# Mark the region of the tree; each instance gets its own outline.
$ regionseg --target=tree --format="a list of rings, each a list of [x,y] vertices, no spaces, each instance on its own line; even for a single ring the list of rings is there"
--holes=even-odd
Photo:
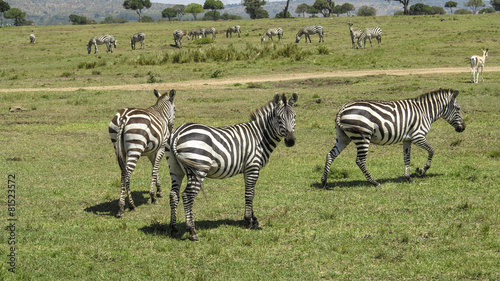
[[[90,23],[88,19],[86,17],[73,14],[72,13],[69,17],[69,19],[72,23],[74,25],[84,25]]]
[[[4,17],[8,19],[14,19],[14,24],[15,26],[19,26],[26,25],[27,22],[25,18],[26,14],[26,13],[17,8],[13,8],[11,9],[10,9],[4,13]]]
[[[469,10],[465,9],[459,9],[457,10],[456,10],[454,14],[471,14],[473,13]]]
[[[355,9],[354,5],[353,5],[349,3],[345,3],[343,4],[342,5],[342,9],[343,13],[347,13],[347,16],[350,16],[350,12],[355,10]]]
[[[405,15],[409,15],[409,11],[408,7],[410,0],[384,0],[389,2],[391,1],[395,1],[401,3],[403,6],[404,11],[403,14]]]
[[[464,6],[467,7],[471,7],[472,9],[473,14],[476,14],[477,10],[481,7],[485,7],[485,5],[482,0],[469,0],[469,1],[464,3]]]
[[[332,13],[337,15],[337,17],[339,17],[341,13],[342,14],[343,13],[342,8],[342,6],[341,5],[337,5],[333,7]]]
[[[251,19],[256,19],[260,18],[259,15],[261,16],[264,15],[262,6],[266,5],[267,2],[264,0],[243,0],[243,6],[245,6],[245,12],[249,15]]]
[[[300,14],[302,14],[302,17],[305,17],[305,13],[306,13],[309,6],[309,5],[305,3],[301,3],[303,4],[298,5],[295,11],[295,13]],[[499,1],[500,1],[500,0],[497,0]]]
[[[446,2],[444,7],[449,8],[450,8],[450,13],[453,14],[452,8],[457,7],[457,2],[451,1],[447,1],[449,2]],[[497,0],[499,1],[500,1],[500,0]]]
[[[3,27],[4,25],[4,13],[10,10],[10,5],[6,2],[2,0],[0,0],[0,16],[1,22],[0,27]]]
[[[282,14],[283,18],[287,18],[288,16],[289,14],[291,19],[291,16],[288,10],[289,8],[289,6],[290,0],[287,0],[285,8]],[[277,13],[276,18],[278,15]]]
[[[292,16],[288,11],[286,16],[284,15],[284,11],[282,11],[275,15],[275,18],[292,18]]]
[[[196,19],[197,21],[197,14],[205,12],[204,11],[203,6],[199,4],[195,3],[190,3],[192,4],[188,4],[185,10],[185,12],[193,15],[195,21]]]
[[[126,9],[135,11],[139,16],[139,22],[141,21],[142,17],[142,10],[145,8],[149,8],[153,5],[152,4],[150,0],[125,0],[123,3],[123,7]]]
[[[184,5],[180,4],[176,5],[174,5],[173,8],[176,13],[177,16],[179,21],[182,21],[182,17],[185,13],[185,9],[186,7]]]
[[[435,6],[431,6],[432,14],[435,15],[439,15],[446,14],[446,12],[443,7]]]
[[[313,6],[309,6],[307,12],[307,13],[313,15],[310,17],[316,17],[316,13],[317,14],[321,12]]]
[[[358,9],[357,16],[376,16],[376,9],[372,7],[365,5],[363,5]]]
[[[493,7],[490,7],[482,9],[479,11],[479,14],[494,13],[496,13],[495,9]]]
[[[410,15],[430,15],[432,14],[432,10],[430,6],[422,3],[418,3],[411,6],[409,12]]]
[[[170,22],[172,18],[176,17],[177,13],[176,12],[173,8],[167,8],[162,11],[162,18],[168,18],[168,19]]]
[[[325,17],[327,17],[329,13],[329,8],[328,4],[326,0],[316,0],[313,5],[314,8],[318,11]]]
[[[500,0],[491,0],[490,3],[494,9],[496,11],[500,11]]]
[[[206,0],[203,6],[204,9],[207,9],[212,10],[213,14],[213,19],[216,20],[221,16],[219,15],[218,17],[215,11],[224,9],[224,4],[219,0]]]

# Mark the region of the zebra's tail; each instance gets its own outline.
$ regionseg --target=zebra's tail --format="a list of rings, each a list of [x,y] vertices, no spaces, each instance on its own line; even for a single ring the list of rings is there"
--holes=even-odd
[[[123,138],[124,128],[126,124],[125,117],[123,116],[118,119],[118,128],[116,142],[115,151],[117,158],[118,163],[122,172],[126,172],[125,155],[124,142]]]

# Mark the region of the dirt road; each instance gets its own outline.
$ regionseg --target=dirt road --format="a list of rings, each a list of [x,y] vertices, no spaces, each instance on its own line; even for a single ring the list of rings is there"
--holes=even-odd
[[[253,82],[254,83],[273,82],[295,80],[300,80],[318,78],[351,77],[358,77],[372,75],[410,75],[425,74],[464,73],[464,77],[470,74],[470,68],[466,67],[458,68],[442,68],[420,69],[398,69],[376,70],[346,71],[319,72],[317,73],[294,73],[247,77],[225,78],[218,79],[196,80],[169,83],[141,84],[114,85],[108,86],[56,88],[35,88],[13,89],[0,89],[0,93],[13,92],[33,92],[38,91],[42,92],[59,91],[63,91],[67,92],[72,91],[76,91],[81,89],[88,90],[149,90],[154,86],[155,88],[166,89],[188,90],[199,89],[220,89],[236,83],[244,84]],[[500,67],[496,66],[494,67],[485,67],[485,72],[500,72]]]

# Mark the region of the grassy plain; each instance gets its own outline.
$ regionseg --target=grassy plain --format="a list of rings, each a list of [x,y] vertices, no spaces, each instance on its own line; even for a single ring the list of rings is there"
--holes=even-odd
[[[218,70],[221,77],[250,77],[254,75],[322,71],[441,67],[469,67],[466,58],[484,48],[490,48],[490,56],[485,65],[485,83],[471,84],[469,73],[401,76],[378,75],[352,78],[314,79],[264,83],[236,84],[220,89],[180,89],[176,98],[176,127],[185,122],[225,125],[248,121],[251,111],[271,99],[274,92],[299,93],[295,147],[279,146],[262,172],[257,185],[254,209],[263,229],[247,230],[243,221],[243,176],[220,181],[208,179],[193,206],[200,242],[168,236],[169,208],[168,198],[162,198],[156,206],[148,203],[150,162],[142,158],[130,181],[137,209],[118,220],[119,170],[107,132],[108,123],[119,108],[126,107],[146,107],[154,102],[153,82],[149,91],[121,91],[89,90],[41,92],[34,90],[0,93],[0,166],[6,186],[8,174],[16,173],[16,274],[8,273],[9,231],[2,227],[0,280],[265,280],[360,280],[499,280],[500,237],[499,148],[500,121],[498,73],[488,72],[488,66],[499,65],[495,59],[500,19],[497,15],[472,16],[352,18],[356,28],[379,25],[385,31],[381,49],[352,50],[345,18],[322,19],[264,20],[233,22],[193,22],[113,25],[0,28],[3,39],[0,84],[1,89],[76,87],[146,83],[151,77],[166,82],[208,79]],[[463,133],[457,133],[442,119],[434,124],[427,138],[435,150],[433,165],[426,176],[411,184],[405,182],[402,146],[371,146],[367,168],[382,185],[379,190],[370,186],[355,163],[355,147],[350,145],[333,163],[327,191],[319,186],[326,154],[334,144],[334,117],[339,107],[348,100],[409,98],[440,87],[458,89],[467,127]],[[242,38],[227,39],[220,34],[213,44],[199,45],[185,40],[183,49],[172,48],[172,30],[212,25],[223,29],[230,24],[242,25]],[[95,34],[114,33],[120,47],[112,54],[106,54],[102,46],[98,55],[87,55],[85,43]],[[302,26],[322,23],[326,31],[325,44],[319,44],[313,35],[313,44],[292,44],[295,32]],[[210,48],[223,53],[241,55],[201,62],[172,63],[171,58],[177,54],[208,53]],[[285,29],[285,43],[261,45],[259,35],[266,27],[278,25]],[[147,33],[146,50],[131,51],[127,41],[138,30]],[[412,152],[412,170],[425,164],[426,153],[415,147]],[[164,189],[168,195],[169,179],[167,165],[164,161],[160,170]],[[30,29],[35,29],[37,45],[28,45]],[[27,111],[9,113],[8,107],[22,105]],[[2,224],[7,225],[7,206],[2,204]],[[179,209],[180,227],[184,227],[182,203]],[[290,49],[294,56],[280,55],[280,49]],[[7,202],[7,189],[5,185],[2,201]],[[95,63],[93,68],[78,67]]]

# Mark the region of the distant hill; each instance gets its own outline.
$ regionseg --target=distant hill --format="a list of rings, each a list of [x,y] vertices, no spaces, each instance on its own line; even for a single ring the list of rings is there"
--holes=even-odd
[[[124,18],[130,21],[138,21],[138,15],[133,11],[127,10],[122,7],[123,0],[4,0],[13,8],[19,8],[26,13],[26,18],[38,25],[52,25],[71,24],[68,17],[72,14],[83,16],[90,20],[101,22],[108,16]],[[378,16],[389,15],[393,15],[395,11],[400,11],[403,9],[402,5],[395,1],[377,0],[344,0],[354,5],[356,9],[364,5],[370,6],[375,8]],[[155,21],[161,18],[161,13],[165,8],[174,6],[170,4],[153,3],[152,8],[143,10],[143,15],[152,17]],[[246,19],[250,17],[245,13],[244,6],[237,4],[231,5],[225,5],[225,9],[220,14],[227,13],[231,15],[238,15]],[[268,12],[271,18],[284,9],[286,2],[282,1],[280,2],[269,2],[264,7]],[[315,0],[291,0],[289,10],[292,16],[298,16],[295,12],[298,5],[305,3],[312,5]],[[425,0],[426,5],[444,7],[445,1],[437,0]],[[456,9],[464,8],[463,4],[466,0],[457,0],[458,6]],[[192,16],[186,14],[182,20],[193,20]],[[411,4],[419,3],[419,0],[412,0]],[[336,4],[345,3],[342,1]],[[445,10],[449,13],[449,8]],[[6,23],[10,23],[7,19]]]

